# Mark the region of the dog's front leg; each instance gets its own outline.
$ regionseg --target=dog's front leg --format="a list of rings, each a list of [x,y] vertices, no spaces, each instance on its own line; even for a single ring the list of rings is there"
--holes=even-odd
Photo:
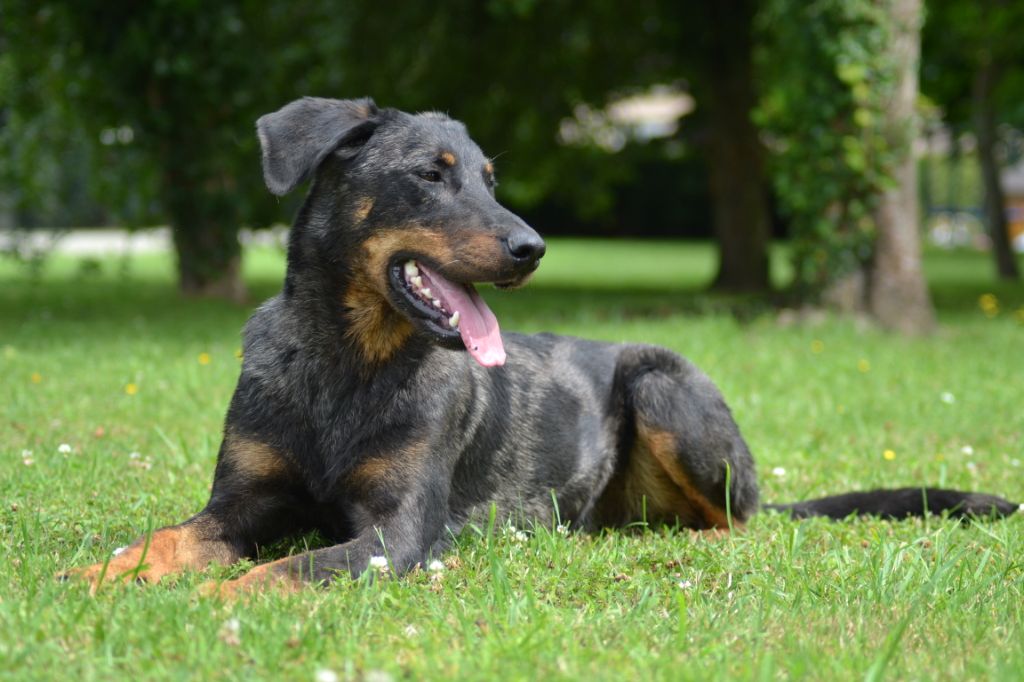
[[[297,590],[306,584],[324,584],[340,576],[357,577],[368,571],[401,574],[424,562],[431,550],[444,545],[446,531],[448,480],[425,481],[399,498],[398,507],[388,503],[388,497],[382,495],[369,503],[356,504],[354,517],[366,520],[355,538],[341,544],[289,557],[256,567],[238,579],[204,587],[204,592],[231,598],[239,594],[268,588],[288,592]]]

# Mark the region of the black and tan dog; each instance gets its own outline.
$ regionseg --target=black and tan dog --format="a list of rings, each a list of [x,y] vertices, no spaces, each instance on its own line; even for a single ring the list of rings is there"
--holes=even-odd
[[[496,506],[500,513],[551,520],[554,510],[582,530],[646,521],[699,529],[738,528],[759,508],[754,462],[723,398],[708,377],[684,359],[666,349],[636,345],[613,345],[557,336],[504,334],[472,283],[515,287],[526,282],[546,250],[539,235],[494,199],[494,168],[458,122],[436,113],[414,115],[376,107],[372,101],[305,98],[258,120],[265,178],[270,190],[280,196],[312,176],[312,187],[292,229],[283,292],[258,309],[245,329],[243,369],[227,415],[210,501],[196,517],[141,539],[108,562],[77,571],[92,583],[124,575],[152,581],[174,572],[254,556],[259,545],[314,528],[340,544],[260,566],[221,587],[224,593],[271,583],[286,587],[362,573],[376,556],[401,573],[437,554],[474,513]],[[994,496],[935,490],[906,489],[855,494],[785,506],[795,515],[875,513],[897,517],[929,510],[966,514],[1010,514],[1017,506]]]

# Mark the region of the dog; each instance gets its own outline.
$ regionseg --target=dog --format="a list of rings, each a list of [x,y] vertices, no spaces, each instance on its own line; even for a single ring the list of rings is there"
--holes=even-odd
[[[140,539],[106,562],[72,572],[97,587],[105,578],[152,582],[175,572],[254,557],[259,546],[314,529],[337,544],[257,566],[243,576],[211,587],[226,597],[265,587],[291,590],[384,565],[399,575],[437,556],[468,521],[494,508],[502,518],[562,519],[577,529],[590,530],[641,522],[723,532],[740,529],[759,508],[754,460],[721,393],[707,376],[684,358],[661,347],[601,343],[563,336],[504,334],[474,283],[514,289],[527,282],[545,254],[545,243],[531,227],[496,201],[494,165],[470,138],[464,125],[440,113],[412,114],[376,106],[373,101],[302,98],[257,121],[265,182],[272,193],[283,196],[311,177],[313,182],[291,230],[283,291],[256,310],[244,330],[244,364],[228,411],[208,505],[189,520]],[[927,512],[985,516],[1011,514],[1018,506],[995,496],[944,490],[909,488],[855,493],[772,508],[797,516],[875,514],[896,518]]]

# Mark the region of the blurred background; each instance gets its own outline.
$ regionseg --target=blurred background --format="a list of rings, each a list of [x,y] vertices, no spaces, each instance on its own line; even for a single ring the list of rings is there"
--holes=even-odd
[[[23,274],[41,270],[54,250],[87,254],[120,249],[174,249],[178,287],[185,294],[245,299],[241,243],[280,242],[303,193],[277,200],[263,188],[254,120],[299,96],[374,97],[379,104],[414,111],[442,109],[462,121],[498,166],[500,199],[546,235],[703,240],[713,244],[714,265],[704,287],[798,303],[823,303],[868,314],[889,327],[912,331],[929,328],[934,317],[920,263],[922,247],[978,250],[991,255],[991,279],[1019,279],[1018,253],[1024,250],[1024,83],[1024,3],[1010,0],[766,0],[677,1],[456,0],[434,3],[155,0],[135,3],[1,1],[0,6],[0,252]],[[781,245],[785,277],[772,276],[771,244]]]

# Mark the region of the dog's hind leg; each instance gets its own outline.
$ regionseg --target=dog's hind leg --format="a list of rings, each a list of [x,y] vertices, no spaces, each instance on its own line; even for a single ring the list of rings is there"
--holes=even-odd
[[[191,569],[198,570],[212,563],[229,564],[253,553],[257,545],[275,540],[298,527],[289,510],[297,507],[299,492],[289,482],[283,458],[268,445],[229,434],[221,448],[210,500],[203,510],[185,522],[157,530],[136,540],[107,561],[69,571],[61,577],[84,579],[94,592],[102,582],[133,580],[147,583],[159,581],[164,576]]]
[[[662,348],[631,347],[621,354],[614,383],[623,421],[618,469],[597,507],[597,521],[607,526],[641,521],[678,524],[693,529],[724,529],[742,524],[758,508],[754,461],[721,394],[708,377],[684,359]]]

